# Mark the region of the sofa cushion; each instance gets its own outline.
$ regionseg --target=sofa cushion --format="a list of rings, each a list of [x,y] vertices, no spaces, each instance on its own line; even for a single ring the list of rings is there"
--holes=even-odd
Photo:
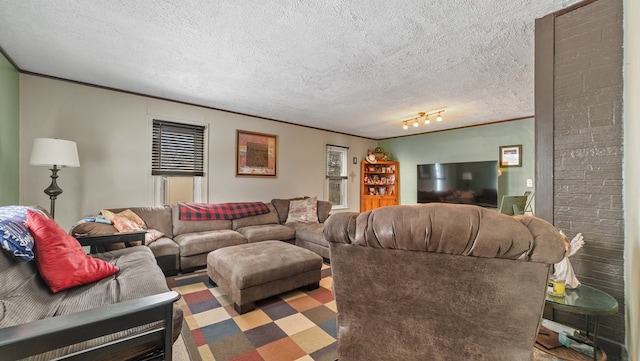
[[[248,226],[237,229],[236,231],[243,235],[248,241],[250,243],[268,240],[278,240],[285,241],[294,239],[296,234],[294,229],[285,225],[275,224],[265,224],[263,225]]]
[[[75,236],[80,235],[92,235],[111,234],[119,232],[113,225],[95,222],[83,222],[75,225],[72,229],[70,233]]]
[[[168,206],[164,207],[130,207],[129,209],[139,216],[144,222],[147,228],[154,229],[159,231],[169,238],[173,238],[172,219],[172,208]],[[109,209],[113,212],[119,213],[125,210],[121,208],[119,209]]]
[[[5,206],[0,208],[0,242],[3,250],[9,255],[20,261],[31,261],[34,257],[34,240],[26,225],[27,213],[28,208],[34,211],[41,212],[35,209],[23,206]]]
[[[166,237],[162,237],[147,246],[153,253],[155,257],[167,256],[171,255],[175,256],[179,256],[180,252],[180,247],[171,239]]]
[[[288,216],[286,222],[287,224],[296,222],[309,223],[318,223],[317,208],[317,197],[313,196],[315,197],[306,198],[302,200],[294,200],[290,202],[289,207],[289,211]]]
[[[115,228],[120,232],[131,232],[144,230],[146,226],[143,220],[130,209],[127,209],[123,211],[118,213],[117,214],[108,210],[102,210],[101,212],[104,217],[108,220],[112,222]]]
[[[332,203],[328,201],[318,200],[317,203],[317,210],[318,220],[320,223],[324,223],[329,216],[332,209]]]
[[[267,203],[266,205],[269,210],[269,213],[258,215],[240,218],[232,220],[232,229],[236,230],[242,227],[252,226],[256,225],[273,224],[279,224],[279,219],[278,214],[275,208],[271,203]]]
[[[154,229],[148,229],[146,234],[145,235],[145,245],[149,245],[153,242],[164,236],[164,233]]]
[[[2,285],[0,288],[0,328],[11,326],[51,316],[54,314],[55,308],[61,302],[64,297],[64,292],[53,294],[51,292],[38,274],[36,262],[24,262],[18,261],[4,252],[0,252],[0,273],[2,281]]]
[[[289,208],[290,201],[295,200],[299,200],[304,199],[309,197],[296,197],[298,198],[282,199],[272,199],[271,202],[276,210],[277,211],[280,222],[284,224],[288,218]],[[324,223],[329,216],[332,208],[331,202],[321,200],[317,200],[317,214],[319,223]]]
[[[220,229],[211,231],[186,233],[175,235],[174,240],[180,247],[180,256],[184,257],[202,254],[205,254],[216,249],[244,243],[247,243],[246,238],[241,234],[230,229]],[[199,221],[205,224],[211,221],[201,221]],[[192,221],[193,223],[200,222],[198,221]],[[214,221],[218,223],[223,221]]]
[[[119,231],[111,224],[107,224],[95,222],[83,222],[75,225],[69,233],[74,236],[83,235],[90,235],[113,234]],[[126,248],[126,246],[122,241],[117,243],[110,243],[106,244],[96,245],[95,248],[97,252],[103,252]]]
[[[296,197],[298,198],[282,199],[272,199],[271,202],[278,214],[280,223],[285,223],[287,219],[289,211],[289,205],[291,200],[300,200],[306,198],[304,197]]]
[[[112,277],[108,277],[91,284],[74,288],[67,291],[64,303],[57,308],[56,315],[63,315],[118,302],[134,299],[145,296],[169,291],[164,275],[157,266],[154,256],[148,247],[131,247],[126,249],[102,253],[94,255],[95,259],[120,269],[120,271]],[[117,292],[110,291],[117,290]]]
[[[39,213],[27,210],[27,225],[35,240],[36,260],[40,274],[53,293],[80,285],[91,283],[112,275],[118,272],[118,268],[106,262],[87,255],[76,239],[69,235],[52,220]]]
[[[329,247],[328,241],[326,239],[323,233],[324,223],[293,223],[287,225],[293,228],[296,233],[296,240],[302,240],[322,246]]]

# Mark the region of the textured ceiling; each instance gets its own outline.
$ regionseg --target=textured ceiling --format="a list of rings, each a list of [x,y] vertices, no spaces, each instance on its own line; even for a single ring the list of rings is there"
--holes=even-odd
[[[267,1],[123,0],[0,0],[0,48],[21,70],[220,109],[377,139],[531,116],[534,112],[534,20],[578,2],[574,0],[419,0],[394,1],[382,0]],[[445,107],[444,122],[401,130],[401,121]]]

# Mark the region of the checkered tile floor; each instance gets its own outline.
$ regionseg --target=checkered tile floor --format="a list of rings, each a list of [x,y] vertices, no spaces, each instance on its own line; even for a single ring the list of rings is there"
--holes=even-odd
[[[167,278],[169,287],[181,293],[182,297],[178,303],[184,312],[185,320],[182,335],[192,360],[233,361],[333,361],[337,359],[336,326],[336,306],[331,291],[332,280],[329,265],[323,265],[320,288],[310,291],[303,288],[289,292],[257,302],[255,310],[240,316],[234,309],[232,301],[219,287],[209,284],[206,270]]]

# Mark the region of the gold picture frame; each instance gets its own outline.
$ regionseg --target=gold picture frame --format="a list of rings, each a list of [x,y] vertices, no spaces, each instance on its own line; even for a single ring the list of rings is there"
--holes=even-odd
[[[522,167],[522,145],[509,145],[507,146],[499,146],[499,167]]]
[[[273,177],[277,177],[277,135],[253,132],[241,130],[236,130],[236,176]]]

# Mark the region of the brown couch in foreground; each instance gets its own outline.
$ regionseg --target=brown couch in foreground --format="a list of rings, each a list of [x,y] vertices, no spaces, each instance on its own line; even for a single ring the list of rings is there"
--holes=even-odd
[[[536,336],[545,300],[545,295],[550,266],[563,258],[565,251],[563,238],[552,225],[543,220],[528,216],[506,216],[496,211],[469,205],[433,204],[385,207],[362,213],[336,213],[329,218],[324,230],[331,247],[331,264],[338,315],[338,355],[340,361],[371,360],[531,360]]]

